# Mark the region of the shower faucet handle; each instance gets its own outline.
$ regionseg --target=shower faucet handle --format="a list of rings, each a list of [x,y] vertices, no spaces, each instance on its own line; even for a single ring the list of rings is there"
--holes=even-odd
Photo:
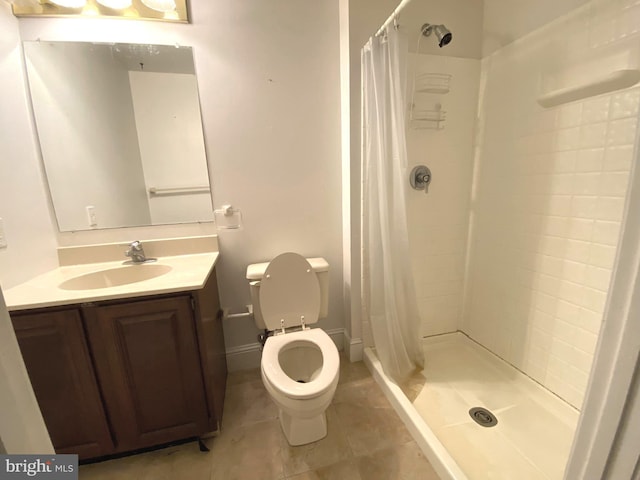
[[[417,180],[417,181],[422,183],[427,184],[430,182],[431,177],[429,173],[425,173],[424,175],[418,177]]]
[[[432,174],[429,168],[423,165],[420,165],[413,168],[410,175],[410,181],[411,187],[417,190],[424,190],[427,194],[428,192],[429,185],[432,179]]]

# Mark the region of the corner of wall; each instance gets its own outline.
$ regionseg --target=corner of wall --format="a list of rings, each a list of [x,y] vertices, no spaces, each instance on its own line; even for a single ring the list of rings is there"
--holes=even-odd
[[[55,230],[52,221],[47,193],[40,163],[35,130],[30,113],[17,19],[11,15],[9,6],[2,4],[0,8],[0,30],[3,34],[0,44],[0,87],[3,93],[2,109],[4,114],[0,118],[0,144],[4,157],[12,160],[0,163],[0,216],[3,220],[8,247],[0,250],[0,280],[6,289],[57,266]]]

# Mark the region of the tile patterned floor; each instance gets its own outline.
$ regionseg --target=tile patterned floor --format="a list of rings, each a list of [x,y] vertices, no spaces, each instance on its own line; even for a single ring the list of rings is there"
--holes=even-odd
[[[327,411],[328,433],[326,438],[313,444],[296,447],[288,446],[279,425],[277,409],[270,399],[262,384],[258,370],[238,372],[229,375],[222,434],[206,441],[212,452],[206,453],[199,452],[196,442],[133,456],[84,466],[80,470],[80,480],[130,479],[141,480],[275,480],[285,479],[306,480],[332,479],[341,480],[437,480],[438,477],[390,405],[362,362],[350,363],[343,356],[341,360],[340,381],[333,403]]]

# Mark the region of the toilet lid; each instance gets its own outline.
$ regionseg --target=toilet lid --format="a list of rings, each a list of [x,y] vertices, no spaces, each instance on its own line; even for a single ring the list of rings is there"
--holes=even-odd
[[[269,264],[262,279],[260,287],[260,307],[266,326],[269,330],[281,329],[281,320],[284,319],[285,328],[301,325],[301,319],[303,315],[306,324],[317,323],[320,307],[320,286],[316,275],[308,261],[303,257],[295,253],[284,253],[273,259]]]

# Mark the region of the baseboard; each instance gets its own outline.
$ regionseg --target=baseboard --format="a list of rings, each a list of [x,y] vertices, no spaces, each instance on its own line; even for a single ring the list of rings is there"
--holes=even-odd
[[[361,338],[352,339],[347,330],[345,328],[344,333],[344,338],[345,350],[348,355],[350,361],[355,362],[362,361],[363,359],[364,346],[363,341]]]
[[[337,329],[327,330],[326,333],[331,337],[339,351],[343,351],[345,344],[345,330],[342,328]]]
[[[261,349],[261,345],[258,343],[252,343],[226,349],[227,368],[229,372],[253,369],[260,367]]]
[[[244,370],[259,368],[261,357],[261,345],[258,343],[252,343],[228,348],[226,352],[227,368],[229,372]],[[346,345],[345,338],[346,331],[341,328],[339,329],[326,330],[326,332],[335,343],[339,351],[342,351]],[[362,347],[361,350],[360,348],[362,356]]]

